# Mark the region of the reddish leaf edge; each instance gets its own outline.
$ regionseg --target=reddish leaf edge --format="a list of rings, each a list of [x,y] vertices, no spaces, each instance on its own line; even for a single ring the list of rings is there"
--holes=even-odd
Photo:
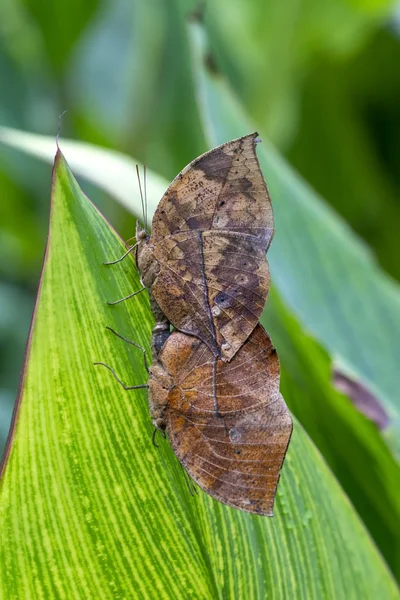
[[[58,145],[57,139],[57,149],[52,170],[51,181],[51,188],[49,214],[49,222],[45,248],[35,302],[30,323],[27,341],[24,354],[19,385],[13,411],[5,447],[0,466],[0,481],[3,479],[13,443],[22,397],[30,353],[33,330],[37,311],[38,304],[41,294],[44,273],[48,258],[51,240],[51,227],[53,207],[53,194],[55,183],[56,170],[60,160],[65,160]]]

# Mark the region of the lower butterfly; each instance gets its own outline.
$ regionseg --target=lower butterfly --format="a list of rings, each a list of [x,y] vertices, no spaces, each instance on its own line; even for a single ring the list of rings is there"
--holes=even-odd
[[[174,452],[192,479],[206,492],[221,502],[246,511],[271,516],[280,472],[292,431],[292,422],[286,405],[279,391],[279,361],[268,334],[259,324],[229,364],[218,359],[215,372],[213,354],[206,344],[197,338],[174,331],[164,344],[158,356],[154,356],[149,376],[149,399],[150,411],[155,427],[166,432]]]

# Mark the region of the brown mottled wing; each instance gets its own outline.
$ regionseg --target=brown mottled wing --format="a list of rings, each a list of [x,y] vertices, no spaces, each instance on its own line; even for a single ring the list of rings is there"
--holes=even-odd
[[[152,292],[161,309],[176,328],[199,337],[206,343],[213,352],[224,360],[230,360],[256,326],[265,304],[269,287],[268,264],[265,255],[273,235],[273,217],[270,199],[257,159],[255,149],[257,134],[252,134],[223,145],[198,158],[182,171],[169,188],[160,203],[154,217],[150,243],[154,246],[154,255],[162,267],[153,288]],[[171,300],[169,289],[181,292]]]
[[[201,338],[215,355],[220,355],[225,360],[230,360],[252,332],[262,313],[269,289],[269,272],[263,244],[249,235],[235,232],[195,231],[181,232],[166,239],[155,248],[154,255],[163,268],[152,287],[152,294],[162,310],[178,330]]]
[[[174,179],[161,200],[153,218],[151,241],[156,245],[166,237],[181,231],[218,229],[247,233],[262,239],[267,247],[273,234],[273,217],[272,208],[268,192],[258,161],[255,148],[258,134],[254,133],[226,143],[204,154],[193,161]]]
[[[203,490],[226,504],[254,513],[272,515],[273,504],[280,472],[292,431],[292,423],[287,407],[279,391],[279,361],[267,334],[259,324],[229,364],[218,359],[216,369],[216,397],[218,409],[216,414],[213,390],[213,371],[214,357],[208,348],[198,339],[179,333],[173,333],[161,351],[160,359],[174,381],[174,386],[169,393],[165,415],[168,437],[177,456],[189,474]]]

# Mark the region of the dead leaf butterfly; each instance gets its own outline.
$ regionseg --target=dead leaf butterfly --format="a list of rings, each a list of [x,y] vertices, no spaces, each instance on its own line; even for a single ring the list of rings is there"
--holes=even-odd
[[[249,336],[258,322],[265,305],[270,283],[268,264],[266,254],[274,233],[271,201],[256,155],[257,134],[253,133],[215,148],[191,162],[175,179],[164,194],[154,215],[151,237],[137,224],[137,263],[143,282],[167,319],[181,332],[196,336],[206,344],[214,355],[229,361]]]
[[[218,359],[214,378],[214,357],[211,351],[200,339],[176,331],[170,335],[150,368],[149,385],[149,401],[151,416],[156,427],[166,432],[174,452],[190,476],[203,490],[223,503],[247,511],[271,516],[280,471],[292,431],[292,422],[286,405],[279,391],[279,361],[268,334],[259,324],[229,363]]]

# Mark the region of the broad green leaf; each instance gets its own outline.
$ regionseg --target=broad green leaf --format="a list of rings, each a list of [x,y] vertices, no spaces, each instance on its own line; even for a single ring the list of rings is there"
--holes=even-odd
[[[397,491],[400,487],[400,468],[374,423],[361,414],[348,398],[336,390],[332,384],[332,364],[327,352],[307,334],[284,305],[276,290],[272,287],[262,321],[270,334],[278,351],[281,365],[281,390],[288,405],[319,449],[355,506],[395,574],[400,576],[400,499]]]
[[[284,300],[306,329],[316,337],[335,359],[356,374],[377,392],[395,426],[400,414],[400,372],[398,368],[397,350],[400,337],[400,296],[398,286],[378,268],[369,250],[351,230],[295,172],[263,137],[257,153],[273,199],[276,234],[269,253],[272,278]],[[191,31],[193,42],[194,67],[197,71],[199,106],[203,113],[203,120],[210,147],[243,135],[257,128],[246,115],[221,76],[207,69],[204,57],[207,50],[207,43],[201,26],[193,25]]]
[[[124,250],[122,242],[80,190],[61,154],[57,154],[54,168],[50,236],[30,338],[12,442],[0,490],[1,535],[0,539],[1,597],[12,598],[213,598],[399,598],[398,591],[380,556],[353,509],[318,452],[297,421],[279,485],[274,518],[257,517],[223,506],[201,492],[192,497],[167,441],[160,440],[160,449],[151,445],[151,427],[144,390],[125,393],[106,369],[92,364],[100,359],[113,366],[128,384],[142,383],[146,378],[141,351],[124,343],[104,328],[106,324],[148,348],[151,324],[147,298],[143,295],[111,308],[105,302],[125,295],[139,286],[139,278],[130,257],[116,267],[105,267],[102,261],[119,256]]]

